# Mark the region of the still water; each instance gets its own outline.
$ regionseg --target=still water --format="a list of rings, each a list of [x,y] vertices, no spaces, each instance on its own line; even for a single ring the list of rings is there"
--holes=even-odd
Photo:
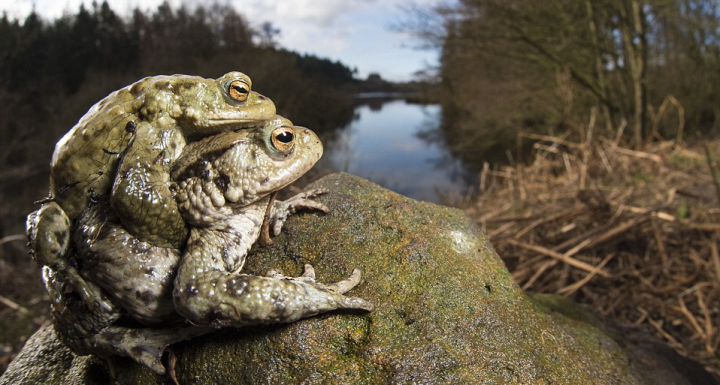
[[[324,165],[336,171],[345,171],[368,179],[396,192],[416,199],[435,202],[440,202],[443,197],[457,197],[465,195],[470,187],[467,173],[460,162],[452,157],[448,150],[444,147],[440,136],[441,109],[440,105],[423,105],[407,103],[404,99],[358,105],[355,110],[355,119],[337,132],[332,140],[325,142]]]

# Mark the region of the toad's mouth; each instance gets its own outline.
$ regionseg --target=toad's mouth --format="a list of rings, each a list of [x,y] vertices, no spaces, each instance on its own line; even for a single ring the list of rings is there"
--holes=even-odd
[[[261,128],[267,120],[253,118],[223,117],[218,117],[214,118],[209,118],[200,124],[195,123],[185,130],[188,137],[203,137],[229,131],[239,132],[243,130]]]
[[[212,127],[227,126],[238,126],[238,129],[243,128],[254,128],[259,127],[267,120],[261,120],[249,118],[212,118],[208,120],[208,126]]]

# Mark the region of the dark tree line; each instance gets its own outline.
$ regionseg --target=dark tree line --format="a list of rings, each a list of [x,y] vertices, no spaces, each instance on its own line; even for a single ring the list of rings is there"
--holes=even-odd
[[[563,130],[587,121],[588,112],[594,107],[598,113],[598,122],[611,131],[627,124],[626,136],[637,146],[656,137],[675,138],[679,129],[692,132],[713,130],[720,127],[720,53],[720,1],[710,0],[460,0],[457,6],[415,11],[410,27],[419,36],[442,50],[440,76],[455,118],[461,121],[463,135],[472,130]]]
[[[228,6],[216,4],[174,8],[165,3],[150,12],[136,11],[121,17],[104,2],[80,7],[76,13],[53,20],[44,20],[34,12],[22,20],[14,20],[5,15],[0,16],[0,117],[0,179],[3,185],[27,189],[27,193],[3,195],[7,190],[0,189],[0,233],[15,233],[25,214],[31,210],[30,201],[46,195],[48,166],[55,143],[93,104],[113,91],[147,76],[179,73],[215,78],[234,70],[245,72],[253,81],[253,88],[274,100],[280,114],[319,133],[330,131],[351,121],[353,114],[353,95],[345,89],[353,80],[354,70],[338,62],[281,49],[275,40],[281,31],[267,23],[255,29],[244,16]]]
[[[0,113],[5,119],[0,121],[0,141],[8,146],[0,146],[0,164],[15,167],[32,163],[47,164],[54,142],[76,122],[92,104],[114,90],[150,75],[181,73],[215,78],[231,70],[246,72],[253,80],[253,88],[274,100],[279,112],[297,123],[321,131],[330,130],[352,120],[352,96],[343,88],[354,82],[354,70],[339,62],[289,51],[278,47],[275,41],[280,31],[267,22],[255,30],[243,15],[227,5],[216,4],[175,8],[165,2],[152,12],[136,10],[126,17],[121,17],[105,2],[80,7],[77,13],[48,21],[33,12],[23,20],[15,20],[3,15],[0,19]],[[44,154],[39,160],[37,153]]]
[[[227,5],[216,4],[189,9],[184,7],[174,9],[166,2],[149,14],[137,10],[126,20],[112,10],[106,2],[93,4],[89,10],[82,5],[77,13],[51,21],[42,20],[34,11],[24,20],[10,20],[6,14],[0,18],[0,51],[2,55],[0,62],[0,86],[13,91],[35,84],[43,84],[50,80],[68,93],[76,93],[90,70],[145,75],[154,72],[192,70],[199,61],[208,61],[223,55],[252,54],[252,50],[270,50],[286,55],[304,75],[321,76],[337,84],[352,82],[354,71],[341,63],[313,56],[305,56],[277,49],[273,40],[280,32],[267,22],[258,30],[254,30],[243,16]]]
[[[34,11],[23,21],[9,20],[6,14],[0,20],[0,51],[4,54],[0,66],[0,85],[11,91],[15,91],[32,87],[36,84],[45,84],[49,81],[67,93],[74,93],[84,80],[85,74],[89,69],[104,69],[116,71],[126,71],[136,65],[139,57],[139,35],[130,32],[125,22],[118,17],[109,7],[107,3],[103,3],[99,7],[96,3],[90,11],[81,6],[77,15],[64,17],[49,23],[43,20]]]

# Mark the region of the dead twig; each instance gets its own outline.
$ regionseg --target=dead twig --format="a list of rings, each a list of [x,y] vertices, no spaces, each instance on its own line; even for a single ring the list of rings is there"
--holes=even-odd
[[[594,266],[573,258],[570,256],[558,253],[550,249],[541,246],[529,244],[512,239],[506,240],[510,244],[543,254],[558,260],[569,265],[591,273],[594,272],[604,277],[610,277],[609,273],[601,269],[597,270]]]
[[[586,284],[600,272],[610,260],[614,258],[616,254],[612,253],[607,256],[601,262],[594,270],[579,281],[578,281],[573,284],[559,290],[558,293],[562,294],[567,296],[572,294],[581,288]]]
[[[13,234],[15,235],[11,235],[0,238],[0,245],[10,242],[15,241],[23,241],[27,242],[27,238],[26,235],[22,234]]]
[[[533,146],[539,154],[535,158],[516,163],[511,167],[484,167],[482,184],[487,187],[468,211],[477,218],[523,289],[571,296],[619,323],[634,323],[720,374],[717,358],[720,343],[717,310],[720,306],[720,213],[716,200],[719,189],[712,174],[707,172],[708,165],[716,166],[708,154],[717,154],[720,142],[709,142],[705,155],[671,142],[653,142],[638,150],[623,148],[621,142],[626,123],[620,125],[612,141],[592,132],[593,119],[587,128],[576,132],[581,140],[575,144],[568,138],[522,133],[522,138],[540,140],[540,144]]]
[[[0,295],[0,303],[11,309],[12,309],[24,315],[28,316],[32,313],[26,308],[9,299],[5,297]]]
[[[706,142],[703,145],[705,152],[707,162],[715,188],[717,200],[718,205],[720,205],[720,181],[718,177],[717,173],[712,160],[710,151]]]

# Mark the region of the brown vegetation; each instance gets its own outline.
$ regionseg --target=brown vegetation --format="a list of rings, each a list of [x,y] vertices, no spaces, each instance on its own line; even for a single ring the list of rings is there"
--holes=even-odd
[[[720,376],[720,254],[720,188],[717,173],[720,156],[720,142],[716,141],[691,149],[670,141],[655,142],[635,151],[619,145],[620,132],[615,138],[594,136],[594,120],[582,132],[583,140],[574,143],[562,137],[521,134],[518,140],[534,139],[535,155],[530,163],[491,169],[487,163],[481,175],[481,194],[467,210],[478,222],[523,289],[565,295],[590,307],[615,323],[639,325],[666,342],[682,354],[700,361],[711,371]]]

